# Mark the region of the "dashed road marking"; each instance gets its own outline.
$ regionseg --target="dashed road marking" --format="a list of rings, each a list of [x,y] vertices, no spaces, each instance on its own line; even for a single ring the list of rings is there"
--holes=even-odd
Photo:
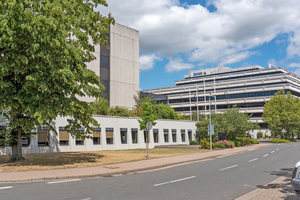
[[[274,151],[270,152],[273,153],[274,153]]]
[[[186,180],[191,179],[197,177],[195,176],[190,176],[192,177],[188,177],[184,178],[171,181],[157,184],[154,185],[154,187],[167,184],[177,182]]]
[[[79,181],[82,179],[71,179],[71,180],[57,181],[51,182],[47,182],[47,184],[51,184],[60,183],[70,182]]]
[[[239,165],[234,165],[232,166],[220,169],[220,171],[221,171],[232,168],[237,167]]]
[[[258,160],[258,158],[254,158],[256,159],[249,160],[248,162],[252,162]]]
[[[252,151],[256,149],[250,149],[247,151]]]
[[[0,187],[0,190],[7,189],[12,189],[14,187],[10,186],[5,186],[7,187]]]
[[[265,157],[269,155],[270,154],[266,154],[262,157]]]
[[[276,149],[277,152],[279,149]]]

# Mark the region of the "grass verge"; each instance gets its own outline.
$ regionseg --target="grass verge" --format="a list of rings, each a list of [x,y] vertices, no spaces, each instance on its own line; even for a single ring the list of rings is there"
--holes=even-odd
[[[71,152],[49,153],[27,154],[23,154],[24,160],[17,162],[13,163],[9,162],[9,155],[0,155],[0,171],[22,171],[39,170],[56,169],[69,168],[82,167],[95,166],[118,163],[134,161],[140,160],[144,160],[146,155],[146,149],[136,149],[132,150],[126,150],[104,151]],[[210,150],[198,149],[188,149],[159,148],[155,149],[149,149],[149,158],[155,158],[171,156],[187,154],[196,153],[206,152]]]

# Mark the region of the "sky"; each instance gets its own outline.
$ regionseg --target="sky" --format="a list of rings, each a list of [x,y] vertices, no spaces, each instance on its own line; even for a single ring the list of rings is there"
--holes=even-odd
[[[259,65],[268,68],[268,63],[288,69],[299,76],[300,72],[300,0],[294,0],[179,0],[106,0],[108,7],[100,6],[96,9],[105,17],[110,11],[116,22],[139,31],[140,41],[140,89],[144,90],[156,88],[175,86],[174,80],[184,80],[184,75],[188,75],[190,70],[194,70],[210,68],[221,66],[232,68],[255,65]]]

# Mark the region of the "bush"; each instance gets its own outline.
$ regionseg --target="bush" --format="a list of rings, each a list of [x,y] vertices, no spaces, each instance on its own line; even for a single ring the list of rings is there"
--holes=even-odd
[[[259,141],[254,139],[250,139],[251,144],[259,144]]]
[[[298,141],[294,138],[289,138],[289,141],[292,142],[296,142]]]
[[[236,140],[235,142],[234,140],[234,143],[236,147],[240,147],[241,146],[241,142]]]
[[[258,133],[257,131],[257,138],[260,139],[258,138],[263,138],[263,134],[260,130]]]
[[[234,144],[232,142],[230,143],[226,140],[221,141],[223,140],[216,142],[216,144],[221,144],[225,146],[227,148],[233,148],[234,146]]]
[[[289,140],[277,139],[273,139],[269,141],[272,143],[289,143]]]
[[[206,149],[210,149],[210,142],[204,140],[200,140],[199,144],[201,145],[201,148]],[[212,148],[215,148],[215,144],[213,142],[212,144]]]
[[[221,149],[227,148],[224,144],[220,143],[216,143],[215,146],[217,148],[223,148]]]
[[[189,145],[197,145],[197,142],[195,141],[190,141]]]
[[[234,141],[228,141],[228,145],[232,148],[235,146]]]

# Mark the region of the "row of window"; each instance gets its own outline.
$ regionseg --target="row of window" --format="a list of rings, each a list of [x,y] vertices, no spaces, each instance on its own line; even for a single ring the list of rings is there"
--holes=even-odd
[[[232,77],[224,78],[216,79],[216,81],[229,80],[234,79],[238,79],[252,77],[263,76],[277,74],[284,73],[282,72],[281,72],[277,71],[279,72],[274,72],[266,73],[251,75],[244,75],[237,77],[236,76]],[[203,81],[197,81],[197,82],[181,83],[176,84],[177,86],[182,85],[186,85],[198,83],[203,83]],[[212,82],[215,80],[206,80],[208,81],[204,81],[207,82]],[[233,73],[234,75],[234,72]]]
[[[224,109],[234,107],[232,106],[237,105],[237,107],[242,108],[260,107],[264,107],[265,102],[259,102],[255,103],[247,103],[233,104],[217,105],[217,109]],[[193,111],[197,110],[197,107],[195,106],[189,107],[190,106],[186,107],[176,108],[173,109],[177,112],[188,111],[190,111],[190,108]],[[198,106],[198,110],[205,110],[205,106]],[[214,110],[215,106],[213,105],[211,105],[211,109]],[[206,110],[209,110],[209,106],[206,106]]]
[[[246,93],[236,94],[220,95],[216,96],[216,98],[217,100],[226,99],[245,98],[251,97],[268,96],[272,96],[279,91],[277,91],[277,90],[275,91],[268,91],[260,92]],[[188,98],[185,98],[181,99],[174,99],[169,101],[169,103],[175,103],[190,102],[190,99]],[[198,97],[198,101],[204,101],[204,97]],[[191,102],[196,102],[197,100],[197,98],[191,98]],[[206,101],[210,100],[209,99],[209,97],[206,97]],[[211,100],[214,100],[214,97],[211,97]],[[285,90],[286,94],[288,90]],[[300,94],[298,94],[299,95],[300,97]]]

